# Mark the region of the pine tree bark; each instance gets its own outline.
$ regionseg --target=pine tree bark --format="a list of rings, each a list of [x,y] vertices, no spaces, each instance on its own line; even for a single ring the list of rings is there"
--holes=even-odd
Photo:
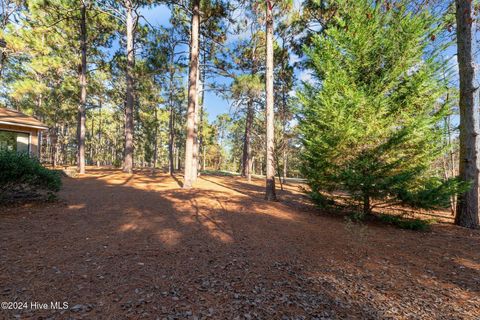
[[[474,11],[474,1],[468,0],[456,0],[457,44],[457,55],[460,79],[460,99],[459,103],[460,113],[460,145],[459,178],[472,184],[471,188],[463,194],[459,195],[457,205],[457,211],[455,221],[457,225],[470,228],[478,228],[479,224],[479,159],[478,155],[479,151],[479,118],[480,114],[479,105],[479,91],[477,79],[477,73],[474,54],[475,54],[475,41],[476,25]]]
[[[2,79],[3,71],[6,58],[5,48],[7,44],[5,40],[2,38],[0,38],[0,79]],[[0,26],[2,31],[4,30],[8,22],[8,15],[2,15],[2,21],[0,21]]]
[[[201,164],[198,165],[199,170],[205,170],[205,149],[203,136],[204,120],[204,111],[205,89],[206,69],[205,65],[204,68],[198,70],[201,71],[201,91],[199,109],[199,115],[200,119],[199,124],[199,135],[198,139],[199,143],[198,150],[199,162],[200,160],[200,155],[202,155],[201,160]],[[206,65],[206,51],[204,51],[203,56],[203,64]]]
[[[195,183],[198,177],[199,157],[199,135],[198,131],[199,127],[200,99],[199,90],[200,92],[200,59],[198,59],[197,80],[196,78],[197,84],[197,93],[195,101],[195,114],[194,129],[195,135],[193,153],[192,176],[192,183]]]
[[[175,139],[174,133],[174,117],[173,102],[170,106],[169,125],[169,141],[168,145],[169,159],[169,175],[173,175],[175,170],[174,155],[174,137]]]
[[[51,160],[53,168],[55,168],[57,165],[57,160],[58,140],[58,130],[57,126],[55,126],[52,131],[50,138],[51,138]]]
[[[170,61],[169,88],[170,88],[169,95],[169,132],[168,147],[169,169],[169,175],[173,176],[175,171],[174,152],[174,147],[175,131],[174,122],[175,120],[173,94],[174,87],[175,67],[175,61],[174,63],[175,55],[175,47],[174,45],[170,54]]]
[[[81,51],[80,82],[80,102],[78,110],[77,129],[78,150],[77,161],[77,169],[80,174],[85,174],[85,154],[86,110],[87,86],[87,46],[86,42],[87,40],[86,17],[86,2],[82,0],[80,9],[81,13],[80,30]]]
[[[93,140],[94,135],[95,117],[91,117],[91,131],[90,136],[92,140]],[[90,158],[92,162],[93,162],[95,155],[95,151],[93,142],[90,145],[90,150],[89,148],[90,154]]]
[[[125,116],[125,143],[124,152],[123,171],[127,173],[133,173],[133,145],[134,123],[133,119],[134,105],[134,80],[132,75],[135,62],[134,59],[134,33],[135,23],[132,0],[125,0],[126,14],[127,44],[126,54],[127,56],[126,79],[126,93]]]
[[[247,177],[249,183],[251,180],[252,165],[251,142],[251,134],[254,117],[253,97],[249,97],[249,101],[247,103],[247,112],[245,128],[244,142],[243,151],[242,176]],[[257,72],[257,61],[256,56],[257,48],[257,44],[254,40],[253,43],[251,55],[252,64],[251,75],[254,76]]]
[[[99,108],[99,117],[98,136],[98,140],[96,148],[97,148],[96,155],[97,153],[97,159],[96,163],[97,167],[99,167],[103,159],[104,158],[100,156],[100,152],[102,145],[102,121],[103,123],[102,115],[102,111],[103,99],[104,98],[100,97]],[[102,155],[104,154],[102,151]]]
[[[175,163],[176,168],[173,169],[178,170],[180,170],[181,164],[180,154],[178,146],[175,143],[174,145]]]
[[[155,169],[157,164],[158,156],[158,128],[159,124],[157,111],[157,107],[155,106],[154,114],[155,120],[154,140],[154,149],[153,162],[152,167],[154,171]]]
[[[193,159],[194,149],[194,143],[196,139],[195,124],[195,113],[197,94],[197,80],[198,68],[199,46],[200,16],[200,0],[193,0],[193,8],[191,24],[190,55],[189,83],[188,98],[187,121],[187,137],[186,137],[184,181],[183,188],[190,189],[193,184],[193,167],[194,163]]]
[[[251,97],[247,103],[247,112],[245,126],[244,141],[242,161],[243,166],[242,167],[242,171],[241,175],[248,178],[249,181],[251,181],[251,133],[254,114],[253,105],[253,101]]]
[[[5,59],[6,61],[6,56],[2,49],[1,42],[0,44],[0,79],[2,79],[4,64]],[[1,41],[1,38],[0,40]]]
[[[203,102],[204,96],[204,88],[202,88],[201,103],[200,101],[199,108],[199,124],[198,129],[199,127],[198,146],[198,176],[200,176],[200,172],[201,170],[205,170],[205,161],[204,156],[205,152],[203,136],[204,120],[204,106]]]
[[[372,213],[371,209],[372,211],[370,200],[371,200],[369,195],[366,192],[363,197],[363,213],[364,215],[368,215]]]
[[[276,201],[275,179],[274,158],[274,96],[273,87],[274,83],[273,74],[274,59],[273,44],[273,18],[272,5],[271,1],[267,0],[266,3],[266,150],[266,188],[265,199],[269,201]]]

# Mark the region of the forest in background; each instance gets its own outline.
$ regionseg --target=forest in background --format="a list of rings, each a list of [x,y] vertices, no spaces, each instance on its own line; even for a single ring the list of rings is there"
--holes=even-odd
[[[312,196],[322,207],[331,204],[329,193],[344,189],[362,205],[364,214],[371,212],[374,199],[392,200],[422,208],[450,207],[453,215],[457,208],[457,194],[476,189],[476,220],[464,225],[478,225],[478,163],[475,159],[474,181],[465,178],[459,170],[462,166],[460,154],[462,85],[458,86],[457,43],[475,42],[476,25],[467,19],[465,40],[458,39],[459,12],[474,17],[476,8],[470,1],[313,1],[138,1],[2,0],[0,28],[0,105],[35,115],[50,127],[42,136],[42,162],[53,165],[77,165],[80,173],[85,172],[85,165],[112,165],[130,172],[136,167],[161,168],[168,172],[185,171],[185,185],[190,188],[200,170],[221,170],[237,172],[249,179],[252,174],[266,175],[266,198],[275,199],[275,177],[305,177],[312,189]],[[231,108],[210,121],[204,97],[206,91],[214,92],[230,102]],[[167,5],[171,14],[169,26],[154,26],[142,16],[141,9]],[[478,111],[478,91],[473,91],[475,99],[464,106]],[[478,119],[474,118],[469,132],[478,132]],[[309,79],[298,79],[298,70],[309,75]],[[474,203],[461,197],[459,206]],[[467,45],[471,59],[477,52]],[[218,81],[218,77],[231,79],[227,83]],[[461,85],[463,67],[459,58]]]
[[[2,105],[33,114],[50,126],[42,141],[42,162],[58,165],[73,165],[77,163],[77,117],[79,98],[78,82],[81,66],[80,43],[81,14],[76,1],[30,1],[24,2],[6,1],[5,6],[8,15],[3,18],[2,33],[6,45],[2,58]],[[262,150],[264,131],[262,110],[265,98],[262,94],[264,66],[264,46],[256,9],[218,2],[212,4],[200,35],[199,112],[198,125],[201,169],[239,171],[242,165],[244,129],[249,107],[255,114],[248,119],[251,129],[253,172],[262,175],[265,171],[265,162]],[[186,111],[188,100],[187,85],[191,10],[182,3],[170,3],[171,15],[169,27],[154,27],[138,13],[141,7],[159,5],[151,2],[139,3],[132,2],[132,16],[134,27],[134,62],[131,71],[135,94],[134,111],[134,166],[168,169],[171,161],[174,171],[184,167]],[[87,96],[85,106],[85,160],[88,165],[113,165],[122,168],[124,153],[126,70],[128,61],[126,54],[126,9],[121,2],[85,2],[85,28],[87,48]],[[278,118],[277,161],[289,170],[289,176],[298,176],[295,158],[299,143],[294,136],[291,95],[294,79],[288,43],[279,39],[276,45],[276,81],[282,90],[275,95],[282,115]],[[221,95],[231,102],[231,106],[209,123],[208,106],[203,105],[203,96],[206,89]],[[230,84],[217,84],[216,75],[232,79]],[[246,9],[250,14],[240,21],[234,21],[235,15],[243,14]],[[227,38],[239,33],[243,34],[238,41],[229,40],[227,46]],[[283,141],[286,136],[292,136],[291,141]],[[251,51],[254,46],[260,48],[255,52]]]

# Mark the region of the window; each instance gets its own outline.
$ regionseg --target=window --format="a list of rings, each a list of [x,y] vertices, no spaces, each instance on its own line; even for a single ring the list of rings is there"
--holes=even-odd
[[[29,153],[29,133],[23,133],[10,131],[6,131],[0,130],[0,149],[6,149],[12,151],[16,151],[20,153]]]

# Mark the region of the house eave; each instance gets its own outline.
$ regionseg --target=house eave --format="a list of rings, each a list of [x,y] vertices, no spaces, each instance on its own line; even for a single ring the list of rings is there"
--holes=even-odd
[[[49,128],[45,126],[41,126],[25,124],[13,122],[4,121],[0,121],[0,124],[2,124],[14,126],[24,127],[29,128],[33,128],[42,130],[46,130]]]

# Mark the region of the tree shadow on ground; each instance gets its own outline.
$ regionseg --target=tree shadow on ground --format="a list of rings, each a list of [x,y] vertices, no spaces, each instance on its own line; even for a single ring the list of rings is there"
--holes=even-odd
[[[211,175],[203,175],[199,178],[221,187],[223,187],[244,195],[257,198],[263,199],[265,192],[264,180],[253,178],[251,183],[243,178],[226,176],[226,177]],[[310,211],[315,208],[304,191],[305,189],[305,185],[298,183],[286,183],[283,190],[277,188],[276,192],[278,200],[285,204],[296,207],[296,208]]]
[[[480,259],[477,248],[480,243],[478,232],[443,227],[430,233],[417,233],[385,227],[348,225],[338,219],[308,214],[283,203],[268,203],[258,196],[256,187],[228,179],[223,183],[214,178],[200,179],[196,189],[182,190],[174,179],[167,175],[150,176],[146,173],[130,175],[114,170],[107,171],[97,170],[78,179],[66,178],[61,196],[67,206],[23,210],[1,217],[0,230],[2,245],[0,249],[0,291],[5,301],[68,301],[73,309],[63,312],[59,310],[1,310],[0,315],[10,317],[17,313],[25,317],[96,318],[100,319],[155,318],[169,315],[180,318],[241,318],[278,319],[284,316],[292,319],[311,318],[380,319],[410,315],[429,318],[454,317],[474,318],[479,315]]]

